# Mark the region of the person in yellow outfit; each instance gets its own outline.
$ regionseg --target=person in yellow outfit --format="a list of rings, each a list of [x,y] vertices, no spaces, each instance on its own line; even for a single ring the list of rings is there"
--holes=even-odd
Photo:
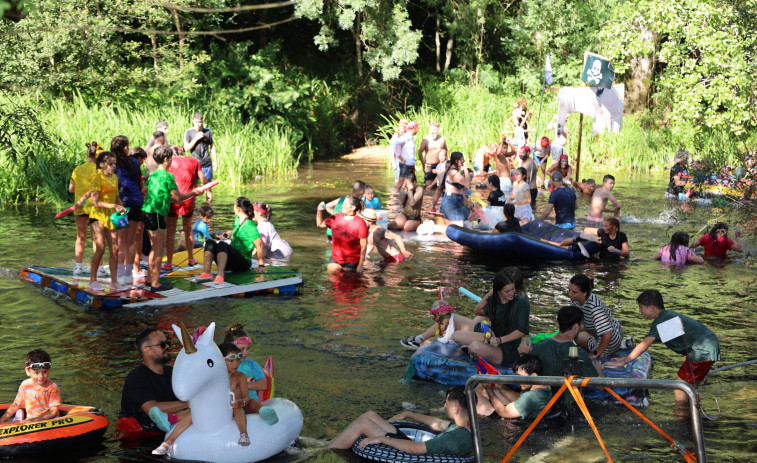
[[[117,232],[110,220],[110,215],[115,211],[122,213],[126,210],[121,204],[118,192],[118,179],[115,174],[116,164],[116,156],[110,152],[103,152],[98,155],[96,162],[98,171],[93,180],[90,193],[92,200],[92,208],[89,220],[92,230],[93,240],[95,247],[95,252],[92,258],[91,267],[95,268],[103,257],[106,243],[109,249],[109,265],[111,272],[111,283],[110,288],[111,292],[126,289],[118,284],[117,277],[118,251],[118,243]],[[94,291],[103,291],[103,285],[98,281],[96,272],[91,272],[89,284],[87,288]]]
[[[97,155],[103,151],[100,147],[99,143],[93,141],[92,143],[86,143],[87,149],[87,161],[75,168],[71,175],[69,186],[69,192],[74,194],[74,198],[81,198],[76,204],[77,208],[74,212],[77,230],[77,234],[75,246],[75,259],[74,276],[80,276],[83,272],[82,265],[83,261],[84,249],[87,237],[87,230],[92,204],[88,198],[92,182],[97,170],[95,162]],[[93,267],[92,271],[96,272],[97,268]],[[87,198],[83,198],[86,194]]]

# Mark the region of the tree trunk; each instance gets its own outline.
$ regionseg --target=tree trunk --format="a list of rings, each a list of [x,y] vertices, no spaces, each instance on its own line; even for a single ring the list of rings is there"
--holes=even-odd
[[[436,57],[436,69],[437,73],[441,73],[440,52],[441,54],[440,37],[440,20],[437,14],[436,23],[435,37]]]
[[[157,55],[157,42],[155,34],[151,34],[150,37],[152,49],[152,55],[154,68],[156,76],[158,76],[159,72],[158,60]]]
[[[448,70],[451,64],[452,55],[453,51],[454,40],[452,36],[450,36],[447,41],[445,52],[445,58],[444,71]]]
[[[625,80],[626,88],[624,110],[627,112],[635,112],[647,108],[649,104],[650,90],[653,84],[654,70],[656,62],[656,55],[654,51],[651,55],[645,56],[636,56],[631,59],[628,78]],[[642,25],[642,30],[639,36],[645,41],[654,43],[653,49],[656,50],[659,39],[653,32]]]
[[[176,9],[172,9],[172,11],[174,18],[179,40],[179,66],[180,72],[183,72],[184,67],[183,64],[183,53],[185,42],[186,34],[183,33],[181,26],[181,22],[180,18]]]
[[[362,49],[361,34],[360,13],[357,13],[356,15],[354,36],[355,36],[356,55],[357,63],[357,67],[358,77],[361,82],[363,78],[362,59]]]

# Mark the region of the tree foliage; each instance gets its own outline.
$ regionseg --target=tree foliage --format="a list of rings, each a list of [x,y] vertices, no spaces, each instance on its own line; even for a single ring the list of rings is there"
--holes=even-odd
[[[619,5],[609,26],[602,31],[603,51],[614,59],[614,66],[621,76],[628,70],[633,57],[641,55],[654,56],[656,61],[654,82],[656,105],[653,112],[657,118],[671,125],[675,131],[697,134],[713,130],[741,136],[754,127],[757,114],[757,67],[754,54],[757,37],[754,28],[757,3],[753,0],[726,2],[711,0],[683,0],[676,2],[657,0],[637,0]],[[641,35],[647,29],[654,34],[655,40],[645,40]]]

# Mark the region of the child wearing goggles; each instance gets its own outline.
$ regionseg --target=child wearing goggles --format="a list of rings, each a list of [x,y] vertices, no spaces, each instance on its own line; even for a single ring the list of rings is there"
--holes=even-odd
[[[227,328],[224,338],[224,342],[235,344],[242,356],[237,370],[244,374],[248,381],[247,385],[249,390],[254,391],[253,398],[258,398],[257,391],[265,391],[268,387],[268,380],[259,364],[255,361],[248,358],[248,353],[252,342],[251,339],[244,329],[243,324],[235,324]]]
[[[0,424],[9,421],[33,422],[51,419],[58,416],[58,408],[61,404],[60,390],[56,384],[49,379],[49,374],[52,364],[50,355],[42,349],[35,349],[27,354],[25,369],[26,373],[29,378],[21,383],[16,398],[0,419]],[[24,419],[24,410],[26,414],[26,419]]]

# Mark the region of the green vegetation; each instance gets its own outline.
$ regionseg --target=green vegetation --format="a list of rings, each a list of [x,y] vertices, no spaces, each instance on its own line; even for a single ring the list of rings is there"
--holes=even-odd
[[[588,119],[584,125],[582,165],[603,169],[667,167],[672,153],[681,148],[718,160],[733,162],[757,142],[757,0],[682,0],[673,4],[659,0],[540,0],[500,2],[494,0],[420,1],[306,0],[266,3],[243,0],[232,4],[218,0],[169,0],[161,3],[136,0],[15,0],[0,2],[0,103],[5,124],[0,129],[0,160],[11,166],[0,174],[0,202],[38,200],[68,201],[63,173],[81,160],[84,141],[106,141],[117,134],[146,139],[159,118],[171,123],[170,141],[177,142],[195,110],[206,114],[222,156],[220,179],[231,186],[245,183],[259,175],[268,179],[292,177],[300,160],[339,155],[393,130],[386,125],[401,116],[416,119],[423,126],[430,120],[440,122],[453,147],[470,155],[480,146],[496,140],[517,96],[527,96],[532,110],[537,111],[546,53],[551,53],[555,88],[578,85],[584,50],[611,57],[618,81],[627,84],[623,132],[592,137]],[[541,129],[555,112],[555,92],[546,94]],[[577,134],[578,116],[571,116],[567,127]],[[572,136],[568,152],[575,153],[577,137]]]

